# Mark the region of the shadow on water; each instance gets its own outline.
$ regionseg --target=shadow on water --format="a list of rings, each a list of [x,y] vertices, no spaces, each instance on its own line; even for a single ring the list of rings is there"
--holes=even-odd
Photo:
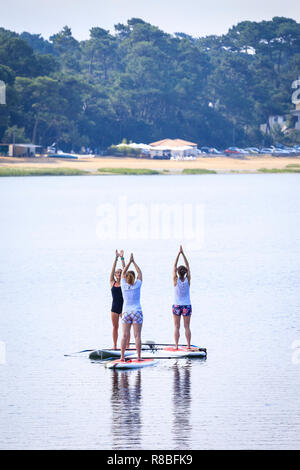
[[[136,371],[112,371],[112,392],[111,396],[112,416],[111,430],[112,432],[112,449],[133,448],[139,448],[141,443],[141,430],[142,426],[141,419],[141,370]]]

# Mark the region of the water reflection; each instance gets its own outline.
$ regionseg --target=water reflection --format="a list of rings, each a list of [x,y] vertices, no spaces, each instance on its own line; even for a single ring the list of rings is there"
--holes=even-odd
[[[129,448],[136,448],[140,447],[141,441],[141,430],[142,426],[141,419],[141,371],[120,371],[112,370],[112,394],[111,398],[112,412],[112,424],[111,428],[112,434],[112,448],[116,449]]]
[[[190,446],[190,438],[192,430],[192,426],[190,422],[191,406],[191,364],[190,360],[185,362],[175,363],[173,367],[174,373],[173,396],[173,439],[175,448],[186,448]]]

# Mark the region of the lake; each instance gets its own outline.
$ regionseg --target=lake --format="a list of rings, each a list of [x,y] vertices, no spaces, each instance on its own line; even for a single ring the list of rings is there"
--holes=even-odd
[[[300,187],[298,174],[231,175],[22,177],[0,178],[1,230],[0,280],[1,308],[0,336],[2,355],[0,359],[0,449],[300,449],[300,319]],[[172,269],[180,242],[184,247],[191,266],[192,343],[208,349],[207,360],[162,360],[154,367],[123,372],[106,369],[103,363],[90,361],[87,352],[68,357],[63,354],[112,345],[110,312],[111,304],[109,277],[116,247],[125,250],[126,260],[132,250],[143,272],[142,303],[144,314],[142,339],[173,343],[173,322],[171,308],[173,300]],[[181,327],[181,343],[186,341]]]

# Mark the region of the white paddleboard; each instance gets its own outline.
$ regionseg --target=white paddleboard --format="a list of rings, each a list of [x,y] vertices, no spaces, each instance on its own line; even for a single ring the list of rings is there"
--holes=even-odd
[[[119,359],[107,362],[104,366],[110,369],[131,369],[147,367],[152,366],[158,363],[158,361],[153,359],[143,359],[139,361],[137,359],[131,358],[133,359],[128,359],[124,361],[122,361]]]
[[[207,357],[206,349],[193,346],[189,349],[185,346],[180,346],[176,350],[174,346],[170,345],[165,347],[154,346],[150,348],[142,346],[142,357],[146,359],[153,358],[163,358],[167,359],[178,358],[201,357]],[[119,349],[115,350],[111,349],[100,349],[94,351],[90,353],[89,358],[94,360],[98,359],[102,360],[121,357],[121,350]],[[125,357],[137,358],[137,356],[135,347],[125,351]]]
[[[196,346],[192,346],[189,348],[186,346],[179,346],[178,349],[175,349],[175,346],[171,346],[167,347],[163,348],[164,353],[172,355],[173,354],[184,355],[181,357],[190,357],[188,358],[195,357],[206,357],[207,354],[205,349],[204,348],[200,348]]]

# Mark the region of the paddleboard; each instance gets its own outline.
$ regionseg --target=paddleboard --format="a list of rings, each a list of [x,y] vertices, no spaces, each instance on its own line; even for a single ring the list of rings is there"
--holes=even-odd
[[[124,361],[119,360],[118,358],[117,360],[110,361],[105,364],[105,366],[109,369],[133,369],[147,367],[152,366],[158,363],[158,361],[153,359],[143,359],[139,361],[136,359],[128,359]]]
[[[146,359],[152,358],[167,359],[178,358],[201,357],[206,357],[206,349],[193,346],[189,349],[185,346],[179,346],[177,350],[173,345],[164,347],[154,346],[148,348],[146,347],[142,347],[142,357]],[[102,360],[114,358],[119,358],[121,355],[121,350],[119,349],[115,350],[111,349],[100,349],[94,351],[90,353],[89,358],[95,360]],[[136,358],[137,356],[135,348],[131,348],[125,351],[125,357]]]
[[[163,351],[167,353],[172,353],[176,354],[177,353],[181,353],[185,355],[185,357],[206,357],[207,353],[205,348],[200,348],[196,346],[192,346],[189,348],[186,346],[179,346],[178,349],[175,349],[175,346],[168,346],[170,347],[165,347],[164,346]]]
[[[90,360],[91,359],[99,359],[120,358],[121,356],[121,350],[119,349],[113,350],[115,349],[100,349],[98,350],[92,351],[89,355]],[[137,353],[135,348],[129,348],[131,349],[125,351],[125,357],[131,356]]]

